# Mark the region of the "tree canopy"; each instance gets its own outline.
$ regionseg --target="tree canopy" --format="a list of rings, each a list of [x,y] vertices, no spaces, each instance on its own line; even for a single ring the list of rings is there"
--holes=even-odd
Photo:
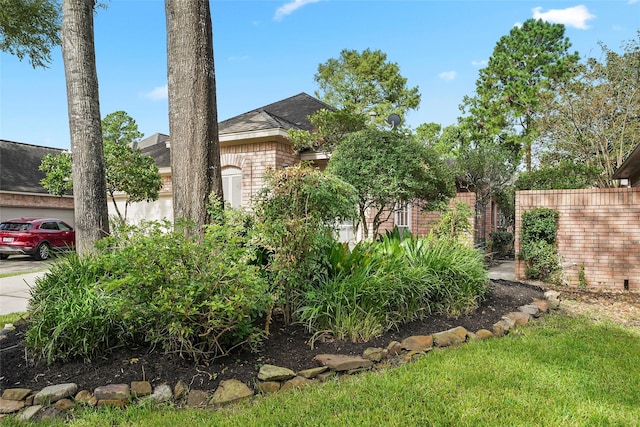
[[[487,67],[481,70],[476,85],[476,96],[465,98],[463,109],[470,115],[474,117],[474,121],[486,130],[495,134],[509,135],[511,142],[524,148],[526,168],[530,171],[532,163],[531,147],[538,137],[536,123],[539,116],[540,104],[545,97],[552,96],[551,86],[557,82],[564,81],[570,77],[579,58],[578,53],[570,53],[571,42],[564,34],[565,28],[563,24],[554,24],[541,20],[529,19],[520,26],[513,27],[508,35],[501,37],[494,48]]]
[[[435,152],[411,137],[396,131],[381,130],[374,126],[348,135],[333,152],[326,171],[332,173],[354,186],[357,192],[359,220],[363,227],[364,237],[368,237],[368,217],[372,214],[372,238],[376,237],[380,226],[393,212],[397,205],[403,205],[418,200],[431,203],[447,200],[455,195],[454,177],[449,167],[439,159]]]
[[[26,57],[34,68],[39,67],[46,67],[51,61],[51,50],[60,43],[59,33],[61,25],[61,9],[59,0],[0,0],[0,50],[4,51],[16,56],[21,60]]]
[[[123,111],[117,111],[106,116],[102,121],[105,165],[105,174],[107,193],[112,202],[117,215],[121,222],[126,220],[127,208],[132,202],[157,200],[162,183],[157,166],[152,158],[141,154],[140,150],[132,148],[132,143],[139,140],[143,135],[139,132],[135,120]],[[64,152],[55,156],[49,155],[44,157],[40,167],[47,175],[40,183],[51,193],[60,196],[74,187],[71,179],[72,165],[72,156],[68,153]],[[126,194],[125,211],[122,215],[116,202],[115,195],[121,192]]]
[[[371,113],[375,113],[377,123],[382,124],[389,114],[394,113],[404,116],[408,110],[416,109],[419,105],[421,96],[417,86],[411,88],[407,87],[407,79],[400,74],[400,68],[396,63],[388,62],[386,54],[379,50],[372,51],[368,48],[361,52],[354,50],[343,49],[338,59],[332,58],[319,65],[314,78],[319,87],[316,96],[335,108],[354,114],[368,117]]]

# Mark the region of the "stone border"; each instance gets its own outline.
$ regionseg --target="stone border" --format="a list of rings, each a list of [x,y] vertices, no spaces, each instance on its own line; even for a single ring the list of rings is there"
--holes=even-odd
[[[481,329],[473,333],[460,326],[430,335],[407,337],[400,342],[392,341],[384,348],[367,348],[361,356],[348,356],[337,354],[318,354],[313,358],[318,366],[297,372],[273,365],[263,365],[259,370],[255,383],[255,390],[237,379],[222,381],[215,391],[191,389],[181,380],[172,388],[165,383],[154,388],[146,381],[135,381],[130,384],[112,384],[98,387],[93,391],[79,390],[75,383],[52,385],[38,391],[16,388],[4,390],[0,399],[0,421],[5,417],[14,417],[18,420],[25,421],[67,417],[67,412],[79,405],[94,407],[123,407],[133,403],[151,402],[156,403],[172,402],[181,407],[217,407],[251,397],[256,393],[268,394],[318,384],[341,375],[351,375],[370,370],[381,370],[413,361],[435,348],[456,347],[470,340],[505,336],[511,330],[524,325],[552,309],[558,309],[561,295],[556,291],[546,291],[543,300],[535,300],[530,304],[519,307],[517,312],[506,313],[490,330]]]

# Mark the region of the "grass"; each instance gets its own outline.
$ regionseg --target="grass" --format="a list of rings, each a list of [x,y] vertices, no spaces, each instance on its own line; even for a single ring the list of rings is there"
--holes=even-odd
[[[0,315],[0,328],[4,327],[5,324],[9,324],[10,323],[12,324],[16,322],[28,313],[24,312],[16,312],[14,313],[7,314],[3,315]]]
[[[366,373],[302,390],[255,398],[220,410],[200,409],[151,408],[147,406],[134,406],[125,410],[82,410],[75,413],[71,426],[117,425],[138,426],[401,426],[409,425],[444,426],[635,426],[640,418],[640,369],[640,334],[611,323],[594,323],[584,318],[569,318],[553,314],[546,317],[501,339],[471,342],[457,349],[434,350],[414,363],[383,372]]]

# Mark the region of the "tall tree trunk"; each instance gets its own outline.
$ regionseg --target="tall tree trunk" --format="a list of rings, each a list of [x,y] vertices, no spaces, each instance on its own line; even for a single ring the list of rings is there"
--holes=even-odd
[[[83,256],[93,250],[95,242],[109,233],[107,200],[98,86],[95,57],[93,15],[95,0],[62,0],[63,14],[61,31],[62,51],[65,71],[72,156],[72,168],[75,214],[76,242],[77,252]]]
[[[218,130],[211,16],[209,6],[209,0],[165,0],[167,36],[169,116],[173,197],[174,221],[183,218],[194,222],[198,230],[211,220],[206,208],[209,195],[213,193],[221,200],[223,199]]]

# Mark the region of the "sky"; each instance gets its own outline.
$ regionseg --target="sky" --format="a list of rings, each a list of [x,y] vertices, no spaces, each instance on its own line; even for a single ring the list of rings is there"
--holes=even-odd
[[[339,56],[342,50],[382,50],[389,61],[397,64],[409,87],[418,86],[422,98],[419,110],[410,112],[403,119],[412,129],[423,123],[436,122],[444,126],[456,123],[463,96],[473,94],[479,70],[485,66],[497,41],[513,27],[532,17],[564,25],[572,46],[583,57],[600,57],[599,41],[616,51],[622,51],[623,43],[635,39],[640,28],[640,0],[559,1],[495,0],[211,0],[217,93],[218,117],[221,121],[303,92],[313,96],[318,88],[313,78],[319,65]],[[101,116],[123,109],[135,119],[141,132],[148,136],[158,133],[169,134],[167,92],[166,37],[163,0],[105,0],[108,8],[95,14],[95,40]],[[0,53],[0,139],[66,149],[70,147],[64,66],[59,46],[53,53],[53,60],[48,69],[33,69],[27,60],[21,61],[7,53]]]

